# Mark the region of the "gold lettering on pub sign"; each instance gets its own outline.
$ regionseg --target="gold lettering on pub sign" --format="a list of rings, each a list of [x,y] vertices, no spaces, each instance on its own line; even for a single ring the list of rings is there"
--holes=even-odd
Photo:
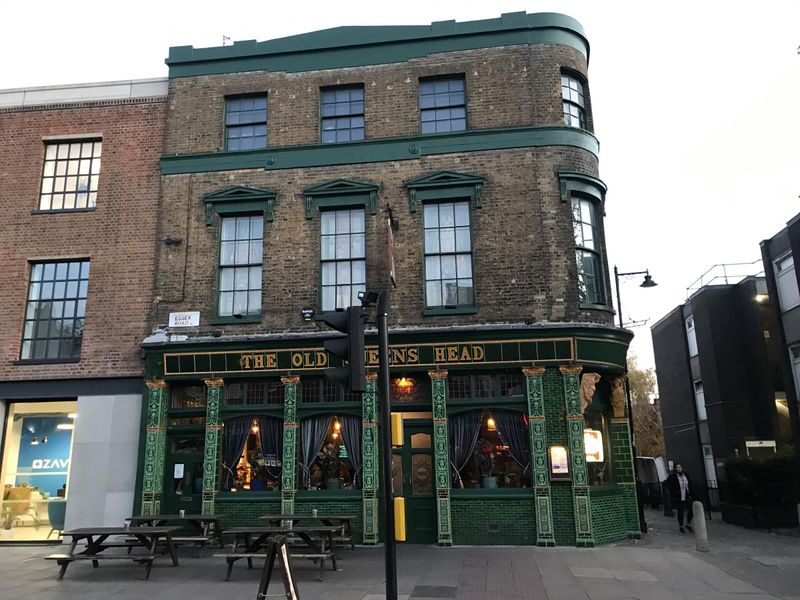
[[[469,345],[459,344],[452,345],[434,346],[434,363],[458,364],[462,363],[483,362],[485,355],[483,345],[467,344]]]

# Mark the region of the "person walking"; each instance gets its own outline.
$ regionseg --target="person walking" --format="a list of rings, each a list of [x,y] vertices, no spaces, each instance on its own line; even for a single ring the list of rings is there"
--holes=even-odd
[[[690,478],[687,473],[685,473],[681,464],[676,464],[674,470],[669,476],[667,480],[667,486],[672,502],[673,508],[677,508],[677,518],[680,532],[685,533],[686,529],[693,531],[691,524],[693,517],[692,503],[693,497],[693,490]],[[686,512],[686,524],[684,528],[684,512]]]

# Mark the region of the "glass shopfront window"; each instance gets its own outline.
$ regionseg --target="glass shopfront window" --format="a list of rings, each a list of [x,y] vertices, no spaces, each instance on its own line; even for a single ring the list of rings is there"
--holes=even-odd
[[[77,401],[57,401],[53,402],[15,402],[8,405],[0,468],[3,490],[0,505],[0,541],[29,541],[55,539],[64,526],[75,419],[77,418]]]
[[[221,489],[227,491],[280,491],[282,466],[282,454],[283,420],[269,416],[241,416],[226,420],[223,435],[223,456]]]
[[[448,418],[451,463],[453,467],[453,488],[512,488],[531,487],[530,447],[527,418],[521,411],[477,409],[454,414]]]
[[[302,420],[300,426],[299,479],[301,489],[314,490],[354,490],[361,488],[362,448],[361,418],[345,414],[339,415],[323,414],[309,417]]]
[[[590,410],[584,413],[584,442],[589,485],[600,485],[612,483],[610,454],[608,444],[608,433],[606,419],[602,412]]]

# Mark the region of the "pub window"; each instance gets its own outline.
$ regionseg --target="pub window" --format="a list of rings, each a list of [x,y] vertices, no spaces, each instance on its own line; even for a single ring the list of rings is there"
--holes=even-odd
[[[472,253],[471,248],[469,202],[465,200],[456,202],[427,203],[424,208],[425,293],[425,307],[436,308],[471,306],[475,305],[472,274]]]
[[[221,218],[221,227],[219,261],[219,292],[218,313],[219,317],[229,317],[240,318],[259,315],[261,310],[263,251],[263,215],[226,217]]]
[[[366,290],[365,231],[365,210],[361,208],[321,211],[321,238],[322,310],[331,311],[359,304],[358,294]]]
[[[227,491],[266,491],[279,490],[282,465],[283,443],[283,420],[270,416],[242,416],[229,419],[224,422],[222,451],[223,455],[221,489]]]
[[[484,399],[494,398],[509,399],[521,398],[524,393],[524,379],[521,373],[513,372],[502,372],[500,373],[455,374],[448,375],[448,399],[453,400]]]
[[[254,406],[265,405],[278,406],[283,405],[284,399],[284,386],[280,380],[269,380],[265,381],[247,381],[228,384],[225,387],[225,404],[232,407],[237,406]]]
[[[491,409],[477,409],[451,415],[448,420],[450,456],[454,488],[481,488],[486,489],[531,487],[530,442],[527,418],[523,412]]]
[[[421,80],[419,84],[419,96],[421,133],[442,133],[465,130],[467,128],[466,113],[465,82],[464,75],[460,76]]]
[[[602,305],[606,303],[605,282],[602,266],[602,249],[600,240],[597,207],[594,201],[579,197],[572,197],[573,226],[576,252],[579,300],[581,304]]]
[[[361,488],[362,450],[362,429],[361,418],[351,415],[341,415],[321,414],[303,419],[300,424],[300,445],[299,460],[301,489],[314,490],[352,490]]]
[[[427,401],[426,385],[419,377],[407,376],[400,376],[391,379],[391,401],[399,403],[421,403]]]
[[[267,95],[258,95],[238,96],[226,98],[225,133],[225,144],[226,150],[250,150],[267,148]]]
[[[563,110],[564,124],[569,127],[587,129],[586,107],[585,96],[585,83],[578,76],[564,72],[561,76],[562,104]]]
[[[601,412],[591,410],[584,413],[584,443],[586,459],[588,479],[590,485],[599,485],[612,483],[607,424],[605,416]]]
[[[43,211],[92,209],[96,207],[96,202],[101,162],[102,141],[98,139],[68,142],[49,143],[45,144],[45,152],[39,209]]]
[[[364,139],[364,127],[365,123],[364,108],[364,89],[362,84],[343,86],[321,89],[321,121],[322,143],[360,141]]]
[[[301,403],[308,404],[342,402],[360,403],[362,399],[361,392],[352,392],[345,388],[335,383],[325,379],[306,379],[301,382]]]
[[[183,409],[206,408],[207,392],[205,385],[174,385],[171,389],[170,394],[171,398],[170,409]]]

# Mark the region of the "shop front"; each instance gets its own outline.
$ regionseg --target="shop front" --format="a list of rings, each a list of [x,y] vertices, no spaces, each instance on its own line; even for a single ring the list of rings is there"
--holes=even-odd
[[[393,332],[390,339],[392,413],[402,415],[402,443],[393,449],[391,478],[394,498],[403,498],[406,543],[469,544],[592,545],[639,535],[629,431],[623,391],[625,360],[630,333],[609,327],[555,327],[481,328]],[[368,375],[364,394],[351,394],[322,377],[329,360],[320,338],[295,335],[234,342],[211,338],[145,345],[147,371],[136,509],[144,513],[198,511],[222,515],[226,527],[256,523],[260,515],[271,513],[345,513],[359,515],[353,524],[354,539],[373,545],[381,539],[378,478],[377,349],[369,335],[365,354]]]

